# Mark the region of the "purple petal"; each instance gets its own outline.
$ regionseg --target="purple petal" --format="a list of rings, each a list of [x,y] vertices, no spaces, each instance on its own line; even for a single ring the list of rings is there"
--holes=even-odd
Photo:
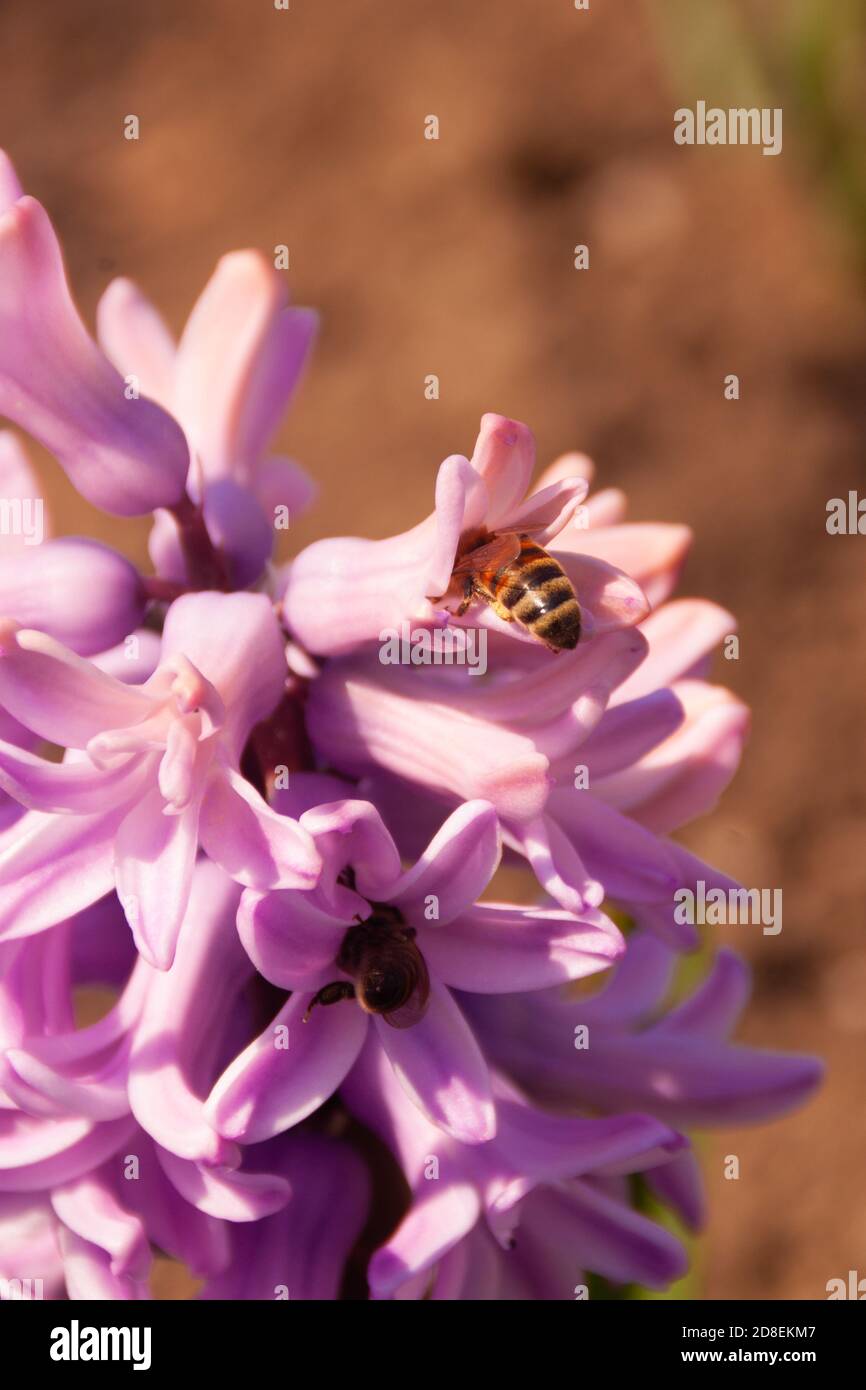
[[[217,1134],[206,1114],[204,1100],[218,1061],[217,1049],[225,1022],[237,1005],[237,996],[252,975],[237,937],[235,923],[239,890],[215,864],[203,860],[196,865],[189,907],[172,969],[151,972],[142,1014],[134,1030],[129,1070],[129,1102],[138,1121],[160,1146],[186,1159],[214,1166],[238,1166],[239,1152]]]
[[[546,1191],[533,1197],[532,1220],[533,1237],[545,1239],[553,1246],[561,1244],[578,1254],[582,1267],[618,1284],[637,1283],[653,1289],[663,1289],[686,1273],[688,1266],[687,1254],[680,1241],[658,1224],[634,1209],[627,1202],[614,1199],[587,1182],[575,1181],[562,1191]]]
[[[133,1128],[132,1122],[126,1118],[95,1125],[85,1120],[35,1118],[17,1113],[0,1112],[0,1192],[28,1192],[39,1191],[76,1179],[101,1164],[125,1142]]]
[[[94,1243],[109,1256],[111,1273],[116,1277],[129,1276],[136,1280],[146,1280],[151,1261],[150,1248],[141,1220],[121,1206],[102,1174],[90,1173],[74,1181],[55,1188],[51,1196],[52,1206],[59,1219],[82,1239]]]
[[[145,609],[144,587],[136,569],[118,553],[93,541],[76,538],[65,538],[47,542],[36,549],[20,549],[13,555],[0,556],[0,612],[28,627],[37,627],[80,653],[87,655],[111,647],[138,626]]]
[[[144,1300],[150,1297],[145,1281],[137,1281],[126,1275],[116,1275],[112,1272],[110,1257],[99,1245],[83,1239],[65,1226],[59,1229],[59,1242],[61,1246],[67,1296],[73,1301],[100,1301]]]
[[[684,718],[683,706],[675,691],[664,689],[607,709],[581,750],[581,761],[587,765],[590,773],[590,785],[611,774],[630,767],[647,753],[665,740],[681,726]]]
[[[105,896],[114,886],[114,840],[124,807],[109,814],[102,812],[87,816],[64,817],[30,811],[12,828],[0,834],[0,883],[3,887],[0,915],[0,937],[7,939],[31,935],[68,918]]]
[[[389,900],[400,908],[409,921],[418,926],[429,920],[445,924],[469,907],[486,888],[498,865],[501,852],[498,818],[494,807],[485,801],[470,801],[465,803],[446,820],[416,864],[398,879],[389,892]],[[435,899],[435,916],[431,917],[428,909],[430,897]]]
[[[512,842],[528,860],[540,884],[560,905],[579,916],[585,909],[600,907],[604,897],[604,886],[591,876],[572,840],[563,832],[555,818],[543,815],[523,826],[511,828],[506,841]],[[587,795],[585,792],[574,792],[575,796]]]
[[[316,893],[324,905],[342,919],[349,921],[362,906],[358,894],[376,902],[390,897],[392,889],[400,877],[401,865],[398,850],[377,809],[368,801],[347,798],[314,805],[300,814],[300,823],[313,837],[323,865]],[[337,881],[347,867],[353,870],[356,892],[352,892]],[[288,791],[274,801],[278,809],[286,811],[297,798]],[[320,784],[325,780],[316,778],[316,783]]]
[[[645,1180],[653,1193],[676,1213],[687,1226],[694,1230],[701,1229],[705,1220],[705,1201],[703,1177],[697,1155],[690,1149],[676,1156],[668,1163],[659,1165],[645,1175]]]
[[[305,1022],[304,1017],[312,1002],[312,993],[294,993],[271,1025],[233,1061],[214,1086],[206,1106],[213,1125],[226,1137],[248,1143],[258,1142],[287,1130],[318,1108],[338,1087],[357,1057],[367,1032],[368,1019],[353,1001],[312,1008]]]
[[[347,928],[347,922],[335,919],[311,902],[308,894],[290,891],[259,893],[247,888],[242,895],[237,922],[240,939],[250,958],[264,977],[285,990],[301,990],[314,988],[324,972],[333,967]]]
[[[415,1202],[397,1230],[373,1256],[368,1269],[368,1281],[373,1299],[388,1299],[408,1280],[428,1270],[473,1229],[480,1213],[480,1199],[472,1184],[451,1182],[441,1187],[434,1183],[430,1184],[431,1191]]]
[[[269,1216],[284,1206],[291,1193],[289,1182],[276,1175],[237,1171],[194,1163],[157,1146],[158,1159],[171,1182],[188,1202],[206,1215],[231,1222],[256,1222]]]
[[[433,1123],[464,1144],[481,1144],[492,1138],[496,1131],[496,1119],[487,1064],[475,1038],[449,991],[433,978],[427,1009],[422,1019],[411,1028],[397,1029],[376,1017],[375,1024],[381,1043],[405,1091]]]
[[[333,1301],[339,1299],[346,1261],[365,1223],[369,1204],[369,1182],[364,1164],[347,1145],[320,1136],[295,1131],[280,1143],[275,1159],[293,1187],[293,1195],[286,1206],[275,1215],[253,1225],[235,1226],[231,1233],[233,1256],[230,1268],[210,1282],[200,1297],[221,1300],[272,1300],[285,1290],[292,1301]],[[321,1239],[326,1226],[329,1238]],[[268,1145],[269,1157],[276,1146]]]
[[[716,956],[709,975],[690,997],[669,1012],[655,1025],[654,1034],[683,1034],[712,1039],[724,1039],[733,1031],[748,1001],[751,990],[751,976],[747,963],[732,951],[722,948]]]
[[[607,968],[625,951],[625,943],[613,923],[599,913],[586,913],[581,921],[563,910],[539,908],[515,908],[503,905],[479,904],[464,911],[451,925],[432,925],[422,933],[420,945],[426,961],[439,978],[452,987],[478,993],[500,993],[541,989],[569,980],[576,980]]]
[[[272,528],[279,508],[286,508],[291,522],[309,509],[318,494],[318,484],[292,459],[276,455],[265,458],[253,471],[252,490]]]
[[[548,817],[555,820],[577,850],[591,875],[603,884],[606,895],[628,902],[670,900],[682,881],[678,865],[667,844],[617,812],[586,790],[555,789],[548,800]]]

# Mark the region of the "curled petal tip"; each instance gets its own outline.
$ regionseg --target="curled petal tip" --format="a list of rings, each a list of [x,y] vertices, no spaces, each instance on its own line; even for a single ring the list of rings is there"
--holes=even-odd
[[[21,624],[11,617],[1,617],[0,622],[0,657],[12,655],[18,647],[18,634],[21,629]]]

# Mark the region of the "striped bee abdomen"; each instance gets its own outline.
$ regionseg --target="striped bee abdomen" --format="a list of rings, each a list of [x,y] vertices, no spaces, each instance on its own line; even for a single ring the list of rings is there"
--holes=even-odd
[[[538,638],[554,649],[573,649],[577,645],[581,630],[579,605],[571,582],[557,561],[527,536],[523,536],[519,556],[499,575],[495,592],[497,601]]]

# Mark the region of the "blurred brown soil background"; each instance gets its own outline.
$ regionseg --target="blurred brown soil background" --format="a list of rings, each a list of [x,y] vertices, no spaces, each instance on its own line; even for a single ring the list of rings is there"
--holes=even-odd
[[[689,844],[749,884],[784,889],[784,929],[776,938],[744,925],[717,930],[746,951],[755,969],[755,995],[742,1036],[757,1045],[815,1051],[827,1058],[828,1083],[804,1112],[768,1127],[713,1135],[706,1148],[711,1221],[700,1259],[703,1297],[823,1298],[828,1278],[866,1271],[864,1052],[866,1048],[866,880],[863,710],[866,537],[828,537],[826,500],[866,486],[866,316],[854,234],[829,196],[814,145],[785,110],[784,153],[768,159],[756,147],[680,148],[673,143],[673,110],[729,95],[699,82],[689,64],[710,6],[593,0],[588,14],[564,0],[296,0],[282,13],[268,0],[7,0],[0,10],[0,135],[30,191],[48,206],[65,246],[72,282],[87,315],[113,274],[135,278],[178,328],[221,253],[235,247],[289,245],[293,296],[323,313],[315,360],[279,442],[320,480],[320,506],[292,529],[292,550],[321,534],[390,534],[428,512],[436,466],[450,451],[470,452],[481,412],[493,409],[526,420],[536,432],[542,462],[573,446],[596,458],[600,483],[627,489],[633,518],[688,522],[696,541],[680,592],[709,595],[739,615],[740,661],[719,663],[718,676],[754,706],[754,728],[741,773],[715,813],[689,831]],[[146,526],[97,517],[39,455],[57,532],[92,531],[143,560]],[[733,6],[737,22],[764,32],[785,6],[753,2]],[[740,84],[731,104],[779,105]],[[740,1181],[722,1178],[723,1155],[740,1156]],[[575,244],[590,245],[590,270],[573,270]],[[726,374],[739,374],[741,400],[723,399]],[[139,142],[122,138],[126,114],[140,117]],[[424,377],[440,376],[440,400],[424,399]],[[422,138],[426,115],[440,118],[440,140]]]

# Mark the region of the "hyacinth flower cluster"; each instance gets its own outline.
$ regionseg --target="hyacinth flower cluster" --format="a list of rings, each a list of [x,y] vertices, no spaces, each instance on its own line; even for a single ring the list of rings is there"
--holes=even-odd
[[[176,342],[153,305],[126,279],[108,285],[93,338],[74,307],[52,223],[0,161],[0,414],[44,446],[86,500],[115,517],[152,515],[149,576],[113,549],[86,538],[41,538],[6,525],[0,562],[0,1278],[40,1282],[45,1298],[151,1298],[156,1259],[182,1261],[202,1299],[574,1299],[595,1279],[664,1289],[688,1267],[683,1241],[645,1209],[647,1193],[685,1229],[700,1226],[704,1205],[692,1131],[770,1118],[802,1103],[820,1079],[815,1060],[742,1047],[729,1037],[750,990],[744,963],[723,950],[690,996],[671,994],[681,960],[701,939],[674,911],[679,887],[734,884],[671,838],[682,825],[711,809],[736,769],[749,723],[743,704],[707,679],[708,661],[734,620],[710,602],[671,598],[690,539],[682,526],[626,523],[619,491],[588,492],[592,468],[583,456],[565,455],[534,483],[534,439],[524,424],[486,414],[471,458],[454,454],[440,466],[431,516],[390,540],[321,539],[284,565],[273,558],[281,521],[308,507],[316,491],[302,469],[270,448],[315,336],[315,316],[289,305],[283,277],[255,251],[223,258]],[[467,535],[525,534],[556,558],[580,598],[580,643],[557,655],[485,602],[458,610],[446,597]],[[483,629],[489,658],[486,676],[456,664],[385,665],[379,657],[383,631],[406,624],[429,633]],[[40,496],[19,432],[0,433],[0,488],[8,516],[24,518]],[[501,902],[501,865],[535,885],[530,904]]]

